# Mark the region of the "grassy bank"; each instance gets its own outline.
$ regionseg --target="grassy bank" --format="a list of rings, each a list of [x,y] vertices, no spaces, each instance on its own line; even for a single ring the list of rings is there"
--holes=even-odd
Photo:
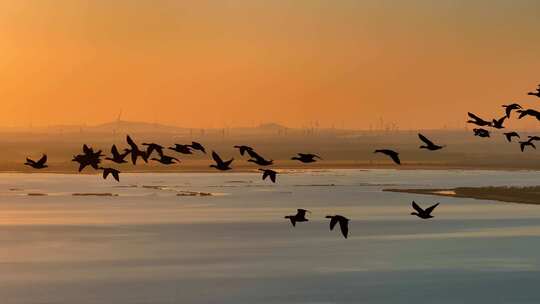
[[[540,204],[540,186],[522,187],[508,187],[505,186],[501,187],[462,187],[447,189],[384,189],[383,191],[408,193],[443,196],[469,198],[517,203],[532,204]]]

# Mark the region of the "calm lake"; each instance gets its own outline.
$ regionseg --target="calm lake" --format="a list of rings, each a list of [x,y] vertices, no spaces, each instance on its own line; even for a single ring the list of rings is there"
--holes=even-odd
[[[384,188],[430,188],[464,186],[513,185],[540,185],[540,172],[391,170],[321,170],[317,171],[292,171],[279,175],[277,185],[262,181],[257,173],[235,173],[123,174],[120,183],[110,180],[105,181],[98,175],[20,174],[0,174],[0,303],[70,303],[277,303],[540,303],[540,206],[515,204],[469,199],[383,192]],[[326,214],[341,214],[351,219],[349,239],[344,239],[338,231],[329,231]],[[410,215],[412,199],[424,207],[440,202],[432,220],[422,220]],[[310,221],[293,227],[283,216],[295,213],[297,208],[311,209]],[[83,194],[110,194],[114,196],[88,196]]]

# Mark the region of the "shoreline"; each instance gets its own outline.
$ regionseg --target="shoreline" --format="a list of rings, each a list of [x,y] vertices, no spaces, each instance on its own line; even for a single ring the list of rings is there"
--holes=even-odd
[[[264,168],[285,172],[290,171],[309,171],[332,170],[412,170],[431,170],[438,171],[442,170],[455,171],[512,171],[516,172],[523,171],[540,171],[540,168],[535,168],[504,166],[479,166],[457,165],[444,165],[432,164],[428,165],[416,164],[404,164],[399,166],[390,164],[361,164],[334,162],[335,163],[298,165],[270,166]],[[194,164],[181,164],[168,167],[152,166],[140,166],[107,164],[103,167],[112,167],[117,169],[124,173],[253,173],[258,172],[259,166],[253,166],[249,164],[241,164],[228,171],[219,171],[204,165]],[[0,167],[0,173],[38,173],[61,174],[92,174],[100,172],[87,167],[83,172],[79,172],[77,167],[58,166],[56,169],[54,163],[48,168],[40,170],[35,170],[22,165],[18,166]]]
[[[390,192],[440,196],[447,197],[468,198],[482,200],[486,200],[510,203],[526,204],[535,205],[540,205],[540,186],[522,187],[505,187],[507,186],[496,187],[490,186],[492,187],[467,187],[447,188],[415,189],[395,189],[389,188],[381,190],[384,192]]]

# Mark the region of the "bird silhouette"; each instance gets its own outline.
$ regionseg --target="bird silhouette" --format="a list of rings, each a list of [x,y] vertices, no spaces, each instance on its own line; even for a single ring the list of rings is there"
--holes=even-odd
[[[269,169],[260,169],[258,170],[263,172],[262,179],[265,180],[268,176],[270,179],[274,184],[276,182],[276,178],[277,172],[273,170]]]
[[[513,104],[506,105],[502,105],[503,108],[505,108],[506,117],[509,118],[510,118],[511,112],[514,110],[522,109],[521,105],[520,105],[516,103],[511,103]]]
[[[535,96],[539,98],[540,98],[540,84],[539,84],[537,89],[535,90],[537,91],[529,92],[526,94],[529,95]]]
[[[126,140],[131,149],[129,149],[129,150],[131,154],[131,159],[133,164],[136,165],[136,164],[138,157],[141,157],[146,163],[148,160],[148,156],[145,151],[140,150],[138,146],[129,135],[127,135]]]
[[[535,149],[536,149],[536,147],[532,141],[528,140],[529,141],[519,141],[520,147],[522,152],[524,152],[526,146],[529,146]]]
[[[336,224],[339,223],[342,234],[343,235],[346,240],[348,236],[348,229],[349,231],[348,225],[349,219],[345,217],[340,215],[336,215],[332,216],[327,214],[326,218],[332,219],[330,221],[330,230],[333,230]]]
[[[468,115],[471,119],[466,122],[469,123],[475,124],[479,126],[491,126],[492,124],[492,122],[490,122],[486,121],[474,114],[470,112],[468,112]]]
[[[288,215],[283,218],[289,219],[292,225],[295,226],[297,222],[305,222],[310,221],[305,217],[306,213],[311,211],[304,209],[297,209],[297,213],[294,215]]]
[[[419,147],[422,149],[426,149],[432,151],[438,150],[443,148],[444,146],[437,145],[435,144],[422,134],[418,133],[418,136],[422,142],[423,141],[426,144]]]
[[[106,178],[110,175],[112,175],[114,179],[118,182],[120,181],[119,175],[120,173],[120,171],[113,168],[103,168],[101,167],[98,169],[103,170],[103,179],[108,179]]]
[[[528,136],[529,139],[527,140],[531,142],[533,141],[537,141],[540,140],[540,136]]]
[[[512,137],[515,137],[520,138],[520,136],[517,132],[513,131],[511,132],[504,133],[505,136],[508,142],[511,142],[512,141]]]
[[[474,136],[477,136],[485,138],[486,137],[490,137],[490,132],[487,130],[480,128],[477,128],[473,129]]]
[[[29,158],[26,158],[26,162],[23,164],[29,166],[35,169],[43,169],[48,167],[48,165],[46,165],[47,159],[47,155],[45,154],[43,154],[41,158],[37,161],[35,161]]]
[[[131,152],[127,149],[125,149],[125,152],[121,154],[119,152],[116,146],[116,145],[113,144],[111,148],[111,151],[112,157],[106,157],[105,159],[119,164],[126,163],[128,162],[125,159],[125,157]]]
[[[192,154],[191,146],[189,145],[177,144],[176,143],[174,147],[169,147],[168,149],[175,151],[182,154]]]
[[[505,116],[504,116],[499,119],[493,119],[492,126],[493,128],[500,129],[504,128],[503,124],[507,117]]]
[[[430,207],[425,209],[426,210],[423,209],[413,201],[412,204],[413,209],[417,211],[416,212],[412,212],[411,215],[415,215],[419,217],[419,218],[426,219],[433,218],[433,216],[431,214],[434,209],[440,204],[438,203]]]
[[[79,164],[79,170],[77,171],[81,172],[86,166],[90,166],[95,169],[97,170],[99,167],[100,162],[101,164],[101,160],[100,157],[105,156],[101,154],[101,150],[94,152],[92,148],[87,146],[85,143],[83,146],[83,154],[79,154],[74,156],[72,160],[72,161],[80,163]]]
[[[159,162],[162,164],[166,165],[170,165],[178,163],[180,163],[180,160],[174,157],[168,156],[164,154],[163,154],[159,157],[161,158],[152,158],[151,160]]]
[[[245,152],[248,151],[252,151],[253,149],[252,147],[244,145],[235,145],[234,148],[237,148],[239,151],[242,157],[243,155],[244,157]]]
[[[399,153],[389,149],[377,149],[379,150],[375,150],[374,153],[381,153],[386,155],[390,157],[393,161],[395,163],[399,165],[401,165],[401,162],[399,157]]]
[[[214,160],[216,164],[215,165],[213,164],[209,166],[212,167],[222,171],[224,171],[232,169],[229,165],[233,162],[234,158],[231,158],[231,159],[227,161],[223,161],[219,155],[214,151],[212,151],[212,157]]]
[[[540,120],[540,112],[537,111],[533,109],[528,109],[524,110],[518,110],[515,112],[519,113],[518,119],[521,119],[526,116],[530,116],[534,117],[538,120]]]
[[[297,160],[303,163],[310,163],[318,161],[315,158],[322,159],[321,157],[315,154],[307,153],[297,153],[298,156],[292,157],[291,160]]]
[[[152,154],[155,150],[161,158],[163,154],[164,147],[158,144],[154,143],[145,143],[141,144],[148,147],[147,148],[145,152],[146,153],[146,157],[151,157]]]
[[[273,160],[267,160],[263,157],[257,153],[253,150],[247,150],[247,152],[251,158],[251,159],[248,160],[248,162],[252,162],[261,166],[268,166],[273,164]]]
[[[192,140],[192,144],[190,146],[193,150],[197,150],[202,152],[206,154],[206,151],[203,145],[197,142],[193,141]]]

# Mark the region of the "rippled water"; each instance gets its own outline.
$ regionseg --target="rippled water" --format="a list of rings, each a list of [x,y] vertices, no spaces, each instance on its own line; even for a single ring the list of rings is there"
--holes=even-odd
[[[536,185],[540,179],[539,172],[461,171],[328,170],[281,174],[276,185],[260,181],[258,174],[241,173],[217,174],[124,174],[120,184],[89,175],[17,174],[0,174],[0,303],[441,303],[539,303],[540,265],[540,206],[503,203],[459,198],[422,196],[413,194],[382,192],[383,187],[395,188],[506,185]],[[324,215],[337,213],[351,218],[349,239],[343,239],[337,231],[329,231]],[[438,202],[442,204],[434,211],[435,219],[425,221],[409,216],[412,199],[425,206]],[[312,209],[311,221],[292,228],[282,216],[296,212],[296,208]],[[113,196],[86,196],[105,193]]]

